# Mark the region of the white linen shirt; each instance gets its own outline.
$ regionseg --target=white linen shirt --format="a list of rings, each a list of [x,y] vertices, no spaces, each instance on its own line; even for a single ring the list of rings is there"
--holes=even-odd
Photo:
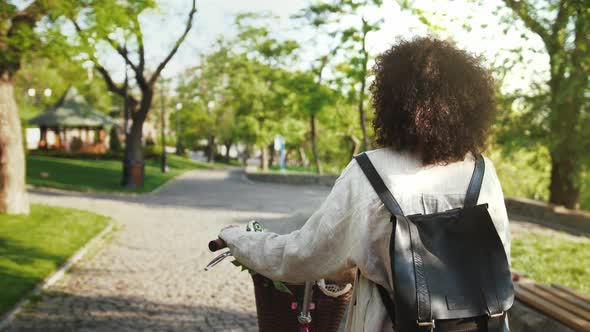
[[[359,332],[392,331],[392,325],[377,289],[375,282],[393,292],[388,246],[392,229],[390,215],[371,186],[357,162],[353,159],[338,178],[329,195],[318,210],[311,216],[301,229],[285,235],[278,235],[270,232],[262,233],[247,232],[237,226],[221,230],[220,237],[226,241],[234,257],[244,265],[271,279],[292,282],[323,279],[357,267],[361,272],[354,285],[353,295],[347,314],[346,331]],[[405,152],[400,152],[387,148],[367,152],[370,159],[406,215],[435,213],[463,206],[465,195],[474,167],[474,158],[469,154],[464,161],[449,164],[445,166],[424,166],[418,156]],[[489,203],[488,209],[508,257],[510,245],[508,219],[501,187],[492,162],[485,157],[485,173],[478,203]]]

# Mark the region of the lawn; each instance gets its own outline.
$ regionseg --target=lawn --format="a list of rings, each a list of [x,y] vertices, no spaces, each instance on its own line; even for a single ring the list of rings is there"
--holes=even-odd
[[[524,272],[532,279],[539,282],[548,284],[553,283],[559,283],[590,295],[590,239],[583,237],[575,237],[556,232],[552,234],[531,232],[520,234],[512,240],[512,265],[514,269]]]
[[[31,205],[31,213],[27,216],[0,215],[0,315],[8,310],[26,294],[34,288],[34,286],[53,272],[72,255],[92,238],[106,227],[110,218],[79,210],[51,207],[43,205]]]
[[[36,186],[49,187],[79,191],[118,192],[150,192],[167,181],[188,170],[213,167],[206,163],[194,161],[174,155],[168,155],[169,172],[161,173],[159,160],[146,160],[144,187],[136,190],[123,188],[120,184],[122,173],[122,162],[117,160],[105,160],[83,159],[65,158],[35,155],[27,155],[27,183]]]

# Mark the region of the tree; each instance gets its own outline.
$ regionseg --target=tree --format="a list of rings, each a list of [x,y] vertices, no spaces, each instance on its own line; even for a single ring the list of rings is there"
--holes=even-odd
[[[277,121],[267,121],[281,116],[284,106],[282,97],[286,91],[275,83],[281,79],[283,72],[279,69],[287,65],[288,61],[294,59],[294,51],[299,47],[298,43],[292,40],[280,40],[271,36],[267,27],[271,24],[275,18],[251,13],[242,13],[235,19],[238,30],[238,44],[246,55],[256,60],[250,64],[262,70],[257,74],[267,87],[259,94],[262,107],[258,108],[255,117],[258,123],[258,134],[257,144],[261,150],[261,170],[267,171],[269,164],[269,145],[277,129]]]
[[[310,71],[289,73],[286,84],[291,92],[290,105],[295,108],[296,112],[289,117],[296,118],[301,113],[308,117],[309,129],[309,135],[311,143],[312,152],[316,168],[316,173],[323,174],[323,168],[320,159],[317,138],[318,116],[332,101],[332,91],[322,82],[324,70],[327,64],[327,57],[324,56],[319,59],[317,66]]]
[[[579,182],[581,173],[587,167],[589,159],[587,153],[590,149],[590,136],[588,132],[590,101],[589,91],[590,60],[590,7],[583,1],[572,1],[564,0],[554,1],[544,4],[540,2],[505,0],[506,4],[528,29],[541,38],[549,57],[550,77],[547,83],[548,93],[547,136],[552,166],[550,188],[550,202],[571,208],[575,208],[579,200],[580,190]]]
[[[198,131],[197,136],[206,138],[208,142],[207,147],[207,158],[210,163],[215,162],[216,147],[221,134],[224,133],[223,138],[227,138],[223,131],[227,118],[230,117],[231,109],[226,105],[228,97],[227,91],[230,79],[233,75],[230,68],[232,59],[229,48],[223,40],[218,40],[215,44],[211,53],[201,56],[201,63],[187,72],[186,79],[182,80],[177,89],[180,98],[185,102],[192,105],[193,110],[199,113],[194,119],[193,129]],[[229,142],[227,140],[223,142],[227,146]]]
[[[522,46],[509,50],[511,57],[495,55],[500,61],[494,69],[496,76],[502,81],[515,64],[521,63],[526,66],[526,62],[531,60],[524,54],[546,54],[549,61],[546,81],[532,81],[527,91],[500,91],[499,96],[501,116],[496,131],[498,141],[504,149],[527,148],[540,145],[548,148],[551,159],[551,166],[549,190],[549,202],[571,208],[578,206],[582,176],[587,171],[590,160],[587,152],[590,147],[590,135],[587,129],[590,119],[590,88],[589,84],[590,68],[590,10],[585,1],[554,0],[548,1],[522,0],[503,0],[504,5],[499,7],[494,14],[500,18],[500,24],[504,24],[505,35],[514,31],[519,31],[521,40],[525,42],[530,38],[540,38],[541,48]],[[399,1],[402,8],[409,10],[418,16],[421,22],[438,31],[444,29],[440,21],[435,23],[435,17],[431,11],[420,7],[413,1]],[[472,17],[463,18],[463,28],[470,32],[472,25]],[[477,0],[471,0],[477,6],[482,6],[484,2]]]
[[[21,126],[14,94],[13,79],[21,64],[22,59],[38,45],[39,40],[34,30],[36,25],[48,12],[49,4],[44,1],[34,1],[22,10],[18,10],[16,6],[4,0],[0,0],[0,212],[14,214],[29,214],[29,205],[25,183],[25,161]]]
[[[369,147],[367,128],[367,119],[365,107],[365,96],[367,79],[369,72],[367,66],[369,61],[370,55],[367,48],[366,42],[368,34],[379,29],[383,21],[382,20],[370,21],[363,15],[363,11],[372,6],[382,6],[383,0],[364,0],[360,1],[352,0],[333,0],[328,3],[321,1],[312,4],[302,12],[299,16],[308,18],[312,25],[317,27],[324,26],[328,26],[333,27],[329,34],[340,39],[342,43],[339,49],[345,52],[350,59],[350,69],[346,74],[352,79],[353,89],[357,91],[357,104],[359,116],[359,120],[363,135],[363,149],[367,150]],[[354,21],[359,22],[355,25],[346,27],[340,24],[347,17]]]
[[[131,127],[126,133],[123,178],[123,185],[133,187],[140,187],[144,183],[138,183],[139,178],[131,176],[131,167],[141,167],[142,175],[144,171],[144,160],[142,142],[143,130],[143,124],[151,108],[155,90],[155,85],[160,77],[163,70],[174,56],[186,38],[192,27],[194,14],[196,13],[196,0],[192,0],[192,5],[188,13],[185,27],[164,59],[153,69],[146,68],[146,51],[144,47],[144,38],[138,15],[147,9],[154,7],[153,1],[127,1],[125,6],[119,5],[120,1],[93,1],[79,0],[81,7],[85,10],[66,10],[65,15],[73,25],[79,37],[79,44],[104,80],[110,91],[126,99],[126,103],[130,109]],[[134,75],[138,94],[129,93],[123,84],[116,83],[109,72],[100,62],[97,52],[101,42],[111,46],[130,68]],[[116,39],[117,28],[123,28],[125,42]]]

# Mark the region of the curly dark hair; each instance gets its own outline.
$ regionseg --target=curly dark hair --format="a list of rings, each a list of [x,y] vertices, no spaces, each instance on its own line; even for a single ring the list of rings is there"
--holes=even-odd
[[[407,41],[400,41],[378,57],[374,66],[375,79],[370,87],[375,114],[373,122],[377,143],[386,147],[420,153],[423,164],[446,164],[464,159],[468,152],[475,154],[481,153],[486,144],[489,129],[495,113],[495,95],[494,80],[481,63],[481,59],[455,47],[448,42],[426,37],[422,37]]]

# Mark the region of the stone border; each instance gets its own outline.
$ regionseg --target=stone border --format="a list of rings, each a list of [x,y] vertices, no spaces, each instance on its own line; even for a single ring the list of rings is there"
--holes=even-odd
[[[35,286],[35,288],[27,294],[18,302],[14,305],[15,306],[0,318],[0,331],[8,327],[15,317],[22,309],[25,306],[30,303],[30,296],[41,294],[43,290],[54,284],[63,277],[68,270],[70,270],[73,265],[80,261],[93,245],[97,243],[113,230],[115,224],[112,220],[101,232],[94,237],[75,253],[57,270]]]
[[[580,211],[567,209],[562,206],[554,205],[530,199],[516,197],[512,197],[505,200],[508,213],[511,218],[518,219],[551,228],[576,234],[582,234],[590,236],[590,212]],[[251,181],[293,185],[319,185],[332,186],[338,177],[334,175],[325,175],[288,173],[262,172],[246,169],[245,174],[245,178]]]
[[[581,233],[586,235],[590,235],[590,213],[585,211],[571,210],[561,206],[546,203],[530,199],[514,197],[505,199],[508,212],[511,218],[517,219],[542,225],[547,227],[570,232],[577,234]]]
[[[333,185],[338,177],[337,175],[321,175],[301,173],[302,174],[294,173],[287,173],[267,172],[251,171],[247,169],[245,173],[247,180],[282,184],[297,185],[316,185],[333,186]]]

